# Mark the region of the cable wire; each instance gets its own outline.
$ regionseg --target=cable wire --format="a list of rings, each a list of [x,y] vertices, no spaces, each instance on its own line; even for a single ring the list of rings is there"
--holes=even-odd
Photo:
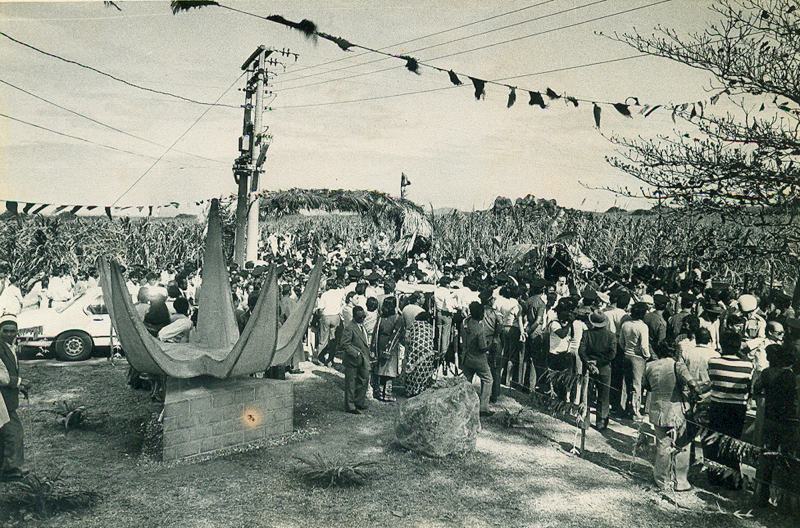
[[[112,208],[114,206],[147,175],[180,140],[216,105],[214,104],[208,106],[204,111],[165,151],[158,159],[111,204]],[[217,99],[215,103],[227,94],[239,81],[248,71],[243,71],[237,78]]]
[[[76,111],[70,109],[48,100],[0,78],[0,83],[4,84],[48,104],[65,111],[92,122],[103,127],[133,138],[137,139],[162,148],[168,148],[163,145],[117,128],[102,122]],[[176,150],[176,152],[201,159],[218,163],[228,164],[229,163],[182,151]]]
[[[659,0],[646,5],[624,10],[614,13],[605,15],[591,19],[550,29],[495,43],[482,46],[468,50],[464,50],[444,55],[423,61],[417,61],[420,66],[425,66],[441,72],[448,72],[447,69],[428,64],[432,61],[472,52],[549,33],[562,30],[628,13],[634,11],[651,7],[668,2],[673,0]],[[282,90],[283,92],[303,88],[359,77],[366,75],[376,74],[403,67],[399,65],[368,72],[364,72],[348,76],[325,80],[298,86],[289,87]],[[505,86],[505,84],[494,81],[485,81],[489,84],[499,84]],[[471,76],[458,72],[453,72],[459,75]],[[396,58],[400,58],[393,55],[389,55]]]
[[[497,15],[468,23],[452,28],[432,33],[380,48],[378,49],[381,51],[413,42],[429,38],[454,31],[513,14],[550,3],[556,0],[546,0],[535,4],[517,9]],[[290,75],[302,71],[326,65],[367,55],[369,51],[365,51],[349,57],[344,57],[305,67],[290,72]],[[330,70],[321,73],[327,73],[340,70]],[[290,80],[296,80],[309,76],[305,76]],[[360,65],[369,64],[370,62],[360,64]],[[408,52],[413,53],[414,51]]]
[[[525,24],[558,15],[574,11],[609,1],[607,0],[595,0],[595,1],[576,7],[570,8],[507,25],[451,40],[445,42],[411,50],[406,53],[407,55],[466,40],[498,31]],[[277,82],[287,82],[343,70],[387,60],[395,57],[383,57],[370,61],[321,72]]]
[[[104,76],[131,87],[150,92],[175,98],[192,103],[207,106],[217,106],[229,108],[240,109],[240,106],[204,102],[171,93],[153,89],[130,82],[98,69],[73,60],[67,59],[55,54],[47,52],[10,36],[7,33],[0,31],[0,35],[20,45],[52,58],[87,69]]]

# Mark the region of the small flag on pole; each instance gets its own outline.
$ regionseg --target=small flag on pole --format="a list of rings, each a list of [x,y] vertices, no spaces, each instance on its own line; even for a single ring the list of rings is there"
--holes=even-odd
[[[401,187],[405,187],[410,185],[411,183],[410,181],[404,173],[401,173]]]

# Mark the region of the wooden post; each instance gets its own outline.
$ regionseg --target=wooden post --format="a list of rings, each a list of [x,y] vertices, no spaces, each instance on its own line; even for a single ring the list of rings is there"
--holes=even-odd
[[[581,439],[580,456],[583,457],[585,452],[585,444],[586,432],[589,427],[591,422],[590,415],[590,411],[588,401],[588,390],[589,374],[587,370],[582,377],[582,391],[581,400],[584,408],[583,415],[583,419],[581,435]]]

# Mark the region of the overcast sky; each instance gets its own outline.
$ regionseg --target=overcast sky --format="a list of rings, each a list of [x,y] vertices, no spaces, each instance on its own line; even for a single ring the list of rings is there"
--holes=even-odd
[[[703,101],[712,96],[710,75],[656,57],[635,58],[591,66],[585,65],[638,55],[635,50],[597,34],[636,29],[648,34],[659,24],[685,32],[699,29],[712,17],[707,0],[592,0],[510,1],[334,0],[221,2],[257,15],[279,14],[291,20],[311,19],[319,30],[364,46],[404,54],[458,73],[465,86],[453,88],[446,74],[422,67],[418,76],[405,69],[404,62],[357,50],[344,52],[327,40],[312,41],[278,24],[214,6],[173,15],[167,2],[120,1],[121,12],[100,2],[0,2],[0,32],[51,54],[85,64],[131,83],[197,100],[235,106],[211,108],[127,86],[97,73],[44,55],[0,35],[0,114],[0,162],[0,199],[45,203],[112,205],[154,205],[224,196],[236,191],[231,169],[242,128],[242,63],[260,45],[297,52],[299,59],[284,59],[287,68],[275,67],[265,122],[274,136],[260,181],[263,189],[314,188],[374,189],[398,195],[401,171],[412,181],[407,196],[424,206],[485,209],[497,196],[555,198],[560,205],[591,210],[638,206],[597,188],[640,185],[605,162],[614,147],[601,135],[644,136],[675,133],[668,111],[627,119],[603,104],[601,130],[595,129],[591,102],[581,102],[577,108],[556,99],[545,110],[529,106],[527,90],[552,90],[587,101],[622,102],[634,95],[644,105]],[[487,84],[485,99],[476,102],[468,76],[516,85],[517,104],[506,109],[509,89]],[[40,100],[34,95],[100,122],[103,126]],[[33,127],[30,123],[93,142],[82,141]]]

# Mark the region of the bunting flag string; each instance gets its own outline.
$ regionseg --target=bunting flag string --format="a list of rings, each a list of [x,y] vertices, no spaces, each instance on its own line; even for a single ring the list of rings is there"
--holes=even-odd
[[[562,100],[577,109],[580,102],[592,103],[593,107],[593,115],[595,126],[600,127],[601,105],[611,106],[622,116],[632,118],[631,106],[640,108],[639,114],[648,117],[660,109],[670,111],[673,121],[679,115],[688,119],[703,118],[704,107],[717,104],[721,95],[730,92],[725,89],[707,99],[688,103],[666,104],[640,104],[637,97],[629,97],[623,102],[611,102],[585,99],[566,94],[560,94],[548,86],[544,92],[551,101]],[[456,86],[464,85],[457,72],[425,63],[407,55],[398,55],[365,46],[319,31],[315,23],[304,18],[300,23],[288,20],[278,14],[265,17],[252,15],[300,31],[308,38],[323,38],[336,44],[344,51],[356,48],[404,61],[408,70],[418,75],[422,66],[447,74],[451,83]],[[497,81],[479,79],[462,73],[472,80],[476,100],[486,99],[485,85],[490,84],[501,86],[510,90],[506,108],[512,107],[516,99],[516,86]],[[548,108],[540,91],[528,90],[530,97],[529,106],[538,106],[542,109]],[[238,10],[213,2],[213,5],[236,11]],[[626,103],[630,99],[634,100],[633,104]],[[775,100],[777,107],[782,108]]]

